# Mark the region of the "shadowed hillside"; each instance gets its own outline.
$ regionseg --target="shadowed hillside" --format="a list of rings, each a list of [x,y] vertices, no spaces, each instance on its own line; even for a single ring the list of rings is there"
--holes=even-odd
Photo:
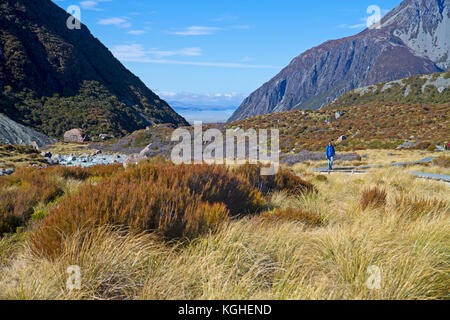
[[[187,125],[186,121],[121,64],[102,43],[92,36],[88,29],[83,24],[81,30],[69,30],[66,25],[68,14],[49,0],[0,0],[0,110],[13,120],[54,137],[61,137],[66,130],[78,127],[85,129],[89,136],[95,136],[102,133],[120,136],[156,123],[170,123],[176,125]]]

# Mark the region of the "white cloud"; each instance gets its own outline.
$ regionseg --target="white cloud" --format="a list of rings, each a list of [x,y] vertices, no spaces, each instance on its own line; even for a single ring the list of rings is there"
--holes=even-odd
[[[120,60],[125,61],[135,61],[141,59],[145,59],[147,53],[142,46],[143,45],[137,44],[132,44],[128,45],[119,45],[112,48],[112,51],[115,57]]]
[[[171,56],[187,56],[192,57],[197,56],[201,56],[202,52],[201,48],[185,48],[177,50],[160,50],[156,48],[151,49],[147,50],[140,44],[128,44],[126,45],[119,45],[112,48],[113,53],[119,60],[133,62],[146,62],[147,60],[158,59]]]
[[[131,30],[127,32],[127,34],[134,35],[142,35],[147,33],[147,31],[143,30]]]
[[[187,36],[211,35],[219,31],[224,29],[216,27],[196,26],[191,26],[182,30],[176,31],[169,31],[168,33],[176,35]]]
[[[192,56],[190,57],[197,56],[201,56],[202,52],[201,48],[182,48],[184,49],[169,51],[165,50],[167,51],[157,49],[153,49],[149,50],[149,54],[155,57],[156,58],[162,58],[172,56]]]
[[[208,67],[237,68],[260,69],[281,69],[281,66],[265,65],[259,65],[231,62],[214,62],[188,61],[165,59],[163,58],[174,56],[194,57],[202,55],[202,51],[201,48],[185,48],[177,50],[161,50],[153,48],[154,49],[147,50],[140,44],[128,44],[126,45],[122,45],[114,46],[111,50],[115,57],[123,62],[132,62],[157,64],[180,65],[184,65]]]
[[[125,18],[119,17],[111,17],[113,18],[108,18],[99,20],[98,23],[98,24],[103,25],[113,25],[122,28],[127,28],[131,27],[131,23]]]
[[[228,62],[206,62],[184,61],[176,60],[158,59],[154,59],[146,57],[142,57],[134,59],[126,59],[118,58],[122,61],[134,62],[147,63],[159,64],[186,65],[196,66],[211,67],[234,68],[251,69],[274,69],[278,70],[283,67],[271,65],[257,65],[240,63]]]
[[[78,4],[80,4],[81,8],[88,10],[92,10],[99,11],[101,10],[98,6],[100,2],[108,2],[111,0],[84,0],[86,1],[82,1]]]

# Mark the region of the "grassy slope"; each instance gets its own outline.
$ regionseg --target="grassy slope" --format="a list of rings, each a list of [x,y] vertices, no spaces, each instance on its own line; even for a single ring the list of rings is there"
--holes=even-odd
[[[415,141],[428,142],[427,146],[438,143],[443,144],[448,140],[447,129],[450,125],[449,103],[439,105],[431,105],[424,107],[420,105],[395,105],[391,104],[371,105],[360,105],[339,108],[345,113],[340,119],[335,120],[335,111],[327,108],[316,111],[304,111],[298,110],[254,117],[226,125],[231,128],[280,129],[280,146],[283,152],[289,152],[294,148],[298,151],[303,149],[310,150],[321,150],[331,140],[336,140],[342,135],[348,136],[348,140],[338,145],[338,150],[377,149],[392,149],[402,144],[404,140],[413,136]]]
[[[424,88],[423,87],[428,81],[432,82],[439,78],[450,79],[450,72],[445,72],[422,76],[416,76],[409,78],[403,79],[389,83],[382,83],[359,89],[353,90],[344,94],[326,107],[332,109],[337,109],[348,106],[371,104],[382,104],[386,103],[407,104],[441,104],[450,102],[450,89],[446,88],[441,94],[436,87],[429,84]]]
[[[0,145],[0,168],[10,168],[30,166],[34,165],[39,166],[47,166],[47,161],[40,155],[41,154],[32,147],[24,146]]]

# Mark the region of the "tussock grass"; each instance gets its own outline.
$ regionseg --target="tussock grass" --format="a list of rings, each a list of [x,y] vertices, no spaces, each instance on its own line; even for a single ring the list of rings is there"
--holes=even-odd
[[[368,207],[375,208],[382,208],[386,205],[387,199],[387,194],[385,190],[377,187],[373,187],[375,188],[368,189],[363,192],[361,198],[360,203],[363,210],[367,209]]]
[[[319,215],[315,213],[297,209],[291,208],[284,209],[275,209],[271,211],[267,211],[261,214],[261,218],[266,221],[271,221],[269,222],[278,221],[298,221],[304,223],[309,226],[319,226],[323,225],[322,219]]]
[[[60,254],[54,259],[36,256],[26,238],[16,254],[7,256],[0,273],[0,298],[45,299],[449,299],[450,250],[448,245],[450,238],[449,185],[441,182],[415,179],[400,168],[373,170],[365,176],[338,174],[328,176],[327,182],[315,181],[316,193],[294,195],[280,191],[268,195],[267,205],[275,212],[307,212],[322,217],[324,224],[312,227],[302,221],[287,219],[268,221],[257,215],[225,222],[218,232],[209,232],[184,242],[164,243],[154,234],[141,234],[104,226],[93,228],[87,233],[74,232],[63,237]],[[364,211],[360,205],[361,191],[377,188],[386,192],[384,208],[368,207]],[[65,285],[67,278],[66,270],[69,265],[79,265],[82,273],[82,290],[68,291]],[[368,271],[372,265],[380,269],[380,289],[370,289],[367,285],[370,275]],[[8,244],[0,247],[3,251]]]

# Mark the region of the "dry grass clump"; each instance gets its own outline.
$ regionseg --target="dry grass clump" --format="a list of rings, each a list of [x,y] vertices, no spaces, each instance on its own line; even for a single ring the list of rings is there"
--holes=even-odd
[[[61,248],[61,255],[54,259],[48,259],[34,256],[27,246],[23,246],[22,250],[17,254],[14,262],[0,273],[0,299],[16,298],[25,299],[93,299],[97,300],[114,299],[138,299],[138,293],[143,287],[148,274],[152,269],[152,265],[157,263],[157,257],[169,254],[172,249],[166,247],[161,243],[155,240],[152,234],[133,234],[105,226],[85,232],[79,231],[62,239]],[[67,281],[70,274],[67,273],[69,266],[79,266],[81,289],[69,290],[67,286]]]
[[[368,208],[368,207],[375,208],[382,208],[386,206],[387,200],[387,193],[385,189],[380,189],[379,187],[376,187],[365,190],[362,195],[360,201],[361,208],[364,210]]]
[[[287,208],[283,209],[279,208],[271,211],[266,211],[261,214],[261,219],[268,221],[288,221],[301,222],[309,226],[315,227],[322,226],[324,222],[321,216],[313,212],[306,211],[293,208]]]
[[[402,213],[402,216],[412,219],[416,219],[421,216],[429,214],[444,213],[450,214],[450,207],[448,203],[442,200],[434,198],[427,198],[415,196],[413,197],[403,194],[398,197],[395,200],[394,206],[397,211]]]
[[[450,157],[443,155],[433,160],[433,164],[436,166],[442,167],[445,168],[450,168]]]
[[[282,191],[292,195],[300,195],[317,191],[313,185],[288,171],[283,169],[279,170],[276,175],[262,176],[260,173],[262,165],[253,165],[247,164],[238,167],[233,170],[234,173],[250,183],[253,186],[258,189],[264,194],[280,191]]]

